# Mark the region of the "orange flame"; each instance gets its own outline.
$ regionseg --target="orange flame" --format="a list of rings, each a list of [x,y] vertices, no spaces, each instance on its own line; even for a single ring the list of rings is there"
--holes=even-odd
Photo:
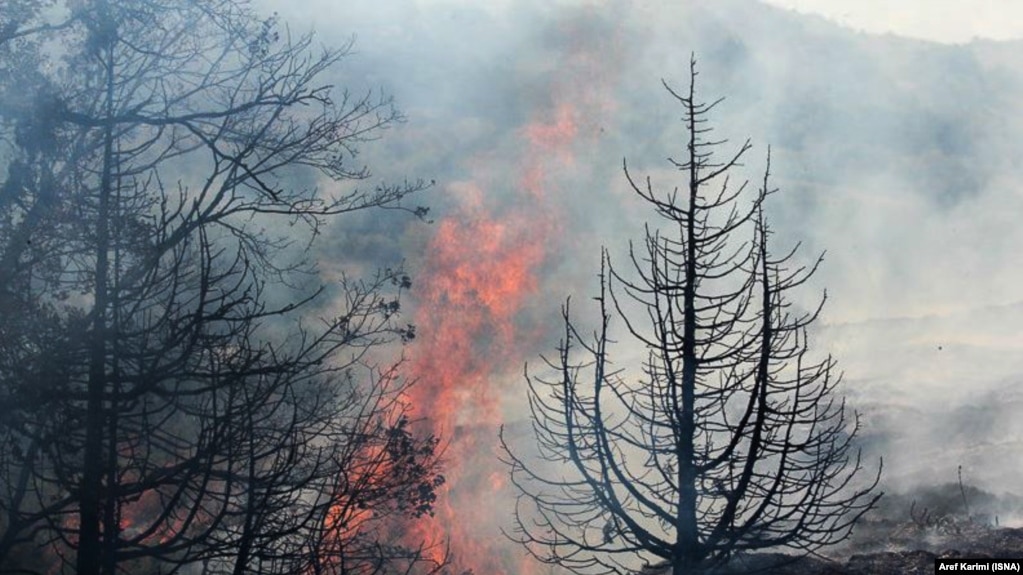
[[[539,154],[529,154],[523,167],[519,193],[528,198],[499,213],[485,202],[483,190],[475,183],[452,186],[452,191],[459,193],[463,204],[456,214],[440,222],[429,246],[422,279],[416,321],[428,335],[416,348],[412,368],[419,381],[412,391],[414,401],[440,432],[451,439],[446,455],[447,478],[432,526],[421,528],[428,533],[445,533],[449,538],[457,571],[473,568],[477,574],[528,573],[532,566],[516,554],[509,557],[507,542],[498,530],[504,512],[495,501],[507,497],[507,481],[496,455],[496,430],[501,421],[500,406],[505,393],[497,385],[534,350],[530,341],[536,330],[523,329],[516,324],[520,312],[538,292],[540,270],[548,256],[556,221],[552,207],[544,198],[548,172]],[[556,152],[550,159],[567,158],[563,149],[570,145],[576,132],[572,110],[564,106],[552,122],[532,124],[521,133],[534,149],[550,147]]]
[[[493,381],[523,351],[516,325],[516,317],[528,298],[536,293],[538,286],[537,272],[544,260],[550,224],[542,218],[530,220],[525,213],[512,212],[497,220],[483,207],[481,190],[476,185],[463,185],[464,205],[458,214],[440,223],[430,246],[425,268],[429,272],[421,291],[417,323],[428,328],[429,336],[417,347],[412,367],[419,380],[412,390],[414,401],[450,441],[446,454],[447,481],[442,491],[433,525],[423,527],[429,533],[448,533],[455,559],[462,569],[468,558],[487,561],[487,565],[474,565],[478,573],[500,574],[506,571],[497,561],[503,542],[496,528],[485,536],[487,540],[474,543],[494,522],[494,507],[482,497],[503,490],[503,478],[495,467],[496,426],[500,420],[500,391],[492,388]]]
[[[563,35],[571,43],[548,89],[550,104],[537,112],[536,119],[516,132],[516,140],[525,151],[511,161],[519,176],[518,182],[491,182],[482,177],[448,187],[461,204],[453,214],[438,223],[417,278],[415,320],[422,337],[412,352],[411,371],[417,382],[411,391],[412,401],[438,434],[450,440],[446,453],[446,479],[432,521],[416,526],[412,535],[436,543],[448,539],[456,574],[471,569],[478,575],[539,573],[539,568],[501,534],[498,526],[508,524],[511,496],[505,469],[497,457],[497,429],[501,422],[502,402],[511,394],[500,385],[518,380],[522,363],[536,354],[543,326],[523,326],[523,312],[540,293],[541,271],[560,242],[557,196],[559,176],[575,165],[575,149],[580,135],[594,135],[598,120],[610,110],[607,97],[603,94],[612,58],[593,52],[609,50],[575,27],[593,24],[586,18],[569,22]]]

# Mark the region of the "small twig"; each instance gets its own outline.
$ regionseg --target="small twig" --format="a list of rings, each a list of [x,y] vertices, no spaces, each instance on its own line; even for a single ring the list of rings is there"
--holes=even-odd
[[[957,474],[958,472],[958,478],[959,486],[967,518],[971,517],[962,479],[962,466],[959,464]]]
[[[918,527],[925,528],[930,526],[930,522],[929,511],[927,507],[924,507],[921,514],[918,517],[915,512],[916,501],[914,499],[911,503],[910,512],[910,516],[913,521]]]

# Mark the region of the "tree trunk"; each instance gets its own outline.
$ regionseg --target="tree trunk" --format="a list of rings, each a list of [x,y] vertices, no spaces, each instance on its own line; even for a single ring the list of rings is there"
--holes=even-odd
[[[105,465],[104,450],[104,398],[106,383],[107,300],[110,202],[113,165],[113,126],[108,122],[104,129],[103,165],[99,190],[96,239],[95,294],[88,380],[83,472],[79,496],[79,537],[76,567],[78,575],[98,575],[101,571],[101,553],[102,539],[100,522],[103,505],[101,495]],[[108,119],[113,117],[114,78],[113,73],[113,46],[106,50],[106,93],[105,114]]]
[[[695,345],[696,331],[695,285],[697,280],[697,263],[695,219],[699,189],[699,158],[696,152],[696,113],[692,108],[693,88],[691,83],[690,92],[689,129],[690,134],[689,157],[690,180],[685,237],[685,250],[683,298],[683,321],[681,406],[676,453],[678,457],[678,516],[676,526],[676,546],[686,563],[698,555],[698,529],[696,515],[697,499],[695,449],[695,398],[697,353]],[[679,561],[675,560],[675,569],[679,568]]]

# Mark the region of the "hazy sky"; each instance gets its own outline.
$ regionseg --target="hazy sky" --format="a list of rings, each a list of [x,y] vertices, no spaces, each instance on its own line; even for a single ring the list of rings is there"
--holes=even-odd
[[[873,33],[891,33],[903,36],[946,43],[962,43],[977,38],[1000,40],[1023,38],[1023,3],[1016,0],[766,0],[767,3],[809,14],[818,14],[852,28]]]
[[[964,43],[976,38],[1003,40],[1023,38],[1023,3],[1018,0],[762,0],[766,3],[808,14],[816,14],[853,29],[878,34],[891,33],[902,36],[945,43]],[[476,10],[502,12],[515,5],[515,0],[456,1],[452,0],[417,0],[413,2],[381,2],[376,4],[382,12],[387,12],[400,4],[413,4],[421,7],[462,5],[469,6]],[[629,2],[578,0],[559,0],[551,4],[589,5],[610,8],[616,5],[632,4],[646,8],[669,3],[645,0]],[[329,10],[335,4],[329,0],[306,0],[295,3],[295,7],[308,6],[316,10]],[[272,0],[262,0],[266,4],[278,4]]]

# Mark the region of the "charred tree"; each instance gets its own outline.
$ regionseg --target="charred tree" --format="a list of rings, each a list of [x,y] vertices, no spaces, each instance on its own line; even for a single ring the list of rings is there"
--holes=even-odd
[[[683,159],[669,159],[686,183],[668,192],[657,191],[649,178],[638,182],[623,163],[627,183],[659,216],[661,226],[649,225],[640,247],[631,247],[627,274],[603,251],[599,284],[597,328],[589,338],[572,318],[567,302],[563,308],[564,334],[554,358],[543,358],[548,376],[526,375],[538,457],[521,457],[501,436],[513,481],[520,492],[513,537],[540,560],[579,573],[634,573],[643,561],[669,564],[673,575],[696,573],[718,567],[737,554],[772,548],[810,552],[846,539],[857,519],[874,505],[879,495],[873,493],[880,473],[862,481],[860,457],[852,443],[860,423],[833,394],[840,379],[831,356],[815,360],[810,355],[808,331],[824,303],[809,311],[797,311],[789,295],[813,275],[821,258],[806,266],[797,265],[797,250],[775,257],[763,208],[768,195],[770,158],[761,186],[743,206],[748,185],[731,186],[729,178],[751,147],[748,140],[722,160],[717,151],[726,142],[713,140],[708,120],[718,101],[703,104],[696,97],[696,59],[691,62],[688,93],[664,87],[681,106],[688,143]],[[614,350],[631,344],[646,355],[635,373],[613,360]],[[624,336],[615,335],[615,318],[624,326]]]
[[[0,102],[3,216],[0,220],[0,435],[0,572],[170,572],[201,564],[206,573],[379,573],[419,566],[435,570],[421,549],[393,546],[381,524],[390,517],[414,518],[430,512],[439,481],[437,439],[411,433],[403,391],[409,384],[379,360],[415,333],[400,321],[400,298],[411,282],[402,270],[383,270],[373,277],[318,286],[309,246],[337,215],[386,207],[422,216],[424,209],[406,205],[409,197],[429,186],[421,181],[357,188],[371,174],[354,158],[362,144],[402,118],[388,97],[371,93],[360,96],[332,89],[321,79],[347,56],[347,49],[318,50],[311,36],[292,36],[235,0],[94,2],[15,3],[0,16]],[[331,297],[330,315],[315,322],[301,319]]]

